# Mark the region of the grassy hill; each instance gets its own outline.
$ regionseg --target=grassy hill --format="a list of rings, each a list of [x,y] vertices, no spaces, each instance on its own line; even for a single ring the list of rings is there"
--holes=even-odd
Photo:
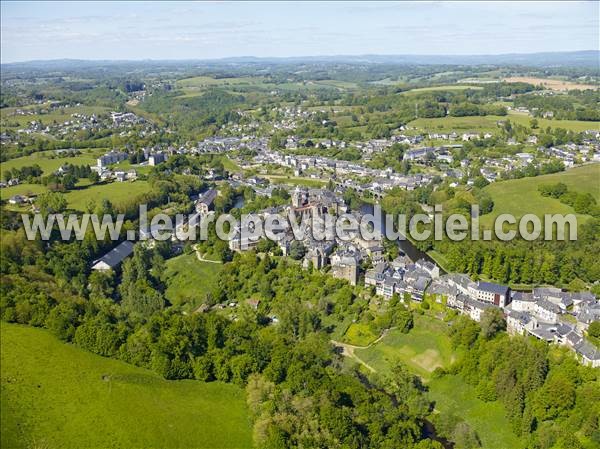
[[[245,406],[244,392],[236,386],[219,383],[204,383],[196,381],[166,381],[150,371],[92,354],[71,345],[62,343],[45,330],[1,323],[1,448],[42,448],[46,449],[115,448],[248,448],[252,447],[250,426]]]
[[[56,157],[55,151],[47,151],[34,153],[30,155],[9,160],[2,163],[2,173],[14,168],[20,169],[26,166],[31,166],[35,164],[39,165],[43,171],[44,175],[48,175],[55,171],[61,166],[67,163],[77,165],[96,165],[97,157],[106,152],[104,149],[96,149],[90,150],[81,150],[82,154],[68,157]]]
[[[483,226],[489,227],[493,225],[494,220],[498,215],[508,213],[518,218],[528,213],[532,213],[541,217],[545,214],[567,214],[574,213],[573,208],[561,202],[557,199],[542,196],[538,190],[539,186],[543,184],[553,184],[561,182],[567,185],[568,189],[582,193],[591,193],[600,204],[600,164],[592,164],[574,168],[560,173],[493,183],[484,188],[492,197],[494,201],[494,208],[491,213],[481,217],[480,221]],[[578,220],[587,218],[583,215],[577,215]]]

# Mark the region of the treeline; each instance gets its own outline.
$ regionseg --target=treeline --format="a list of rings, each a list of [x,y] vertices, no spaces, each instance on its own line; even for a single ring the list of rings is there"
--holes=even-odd
[[[598,207],[591,195],[567,191],[561,197],[582,213],[586,212],[594,217],[578,223],[577,241],[542,240],[526,241],[518,236],[509,242],[474,240],[451,241],[446,236],[441,240],[434,240],[433,231],[429,238],[423,241],[414,242],[417,247],[423,251],[435,250],[444,255],[445,263],[444,268],[449,271],[467,273],[475,277],[481,276],[501,283],[526,284],[559,284],[576,290],[580,290],[600,279],[600,267],[596,262],[596,255],[600,250],[600,243],[597,238],[600,233],[600,219],[596,216]],[[392,215],[405,214],[409,217],[422,212],[420,204],[444,204],[444,218],[454,213],[462,214],[470,222],[470,209],[472,204],[478,204],[482,214],[492,212],[494,205],[492,198],[482,188],[488,183],[482,178],[476,178],[476,183],[469,193],[440,185],[435,188],[429,186],[409,192],[393,188],[381,201],[382,210]],[[554,186],[545,188],[557,193],[563,189]],[[568,239],[570,231],[568,225],[564,232]],[[542,225],[540,236],[545,232]]]
[[[579,225],[576,241],[549,241],[537,240],[530,242],[517,238],[509,242],[481,241],[466,240],[454,242],[446,239],[432,242],[433,248],[445,255],[447,269],[454,272],[462,272],[495,280],[502,283],[543,284],[570,286],[575,290],[580,290],[600,279],[600,267],[596,261],[596,255],[600,250],[600,243],[597,238],[600,233],[600,219],[592,218]]]
[[[513,432],[526,442],[526,447],[538,449],[563,448],[575,449],[600,446],[600,386],[598,369],[582,366],[567,349],[552,349],[546,344],[532,338],[518,337],[508,337],[504,332],[489,332],[489,321],[482,324],[483,329],[476,323],[465,317],[457,317],[449,331],[453,347],[463,350],[464,356],[449,371],[460,376],[465,382],[475,387],[478,397],[487,402],[498,400],[503,403]],[[441,421],[448,417],[440,416]]]
[[[593,90],[587,90],[583,91],[572,91],[562,95],[526,95],[515,98],[514,105],[528,108],[532,112],[535,117],[542,117],[545,112],[553,112],[553,119],[567,120],[600,121],[600,112],[597,107],[598,97],[598,92]],[[589,129],[593,129],[592,123]]]
[[[578,213],[591,215],[595,217],[600,217],[600,209],[597,205],[595,198],[589,193],[584,193],[572,191],[569,191],[565,184],[560,182],[555,184],[544,184],[539,186],[538,189],[542,196],[555,198],[572,207]]]

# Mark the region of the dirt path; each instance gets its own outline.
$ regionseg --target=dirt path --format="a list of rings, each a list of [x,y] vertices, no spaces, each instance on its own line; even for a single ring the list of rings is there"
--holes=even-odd
[[[195,252],[198,260],[202,262],[206,262],[218,264],[222,264],[222,262],[220,261],[216,261],[212,260],[204,259],[196,247],[194,247]]]
[[[366,346],[358,346],[332,340],[331,339],[331,343],[336,346],[342,348],[342,354],[343,356],[352,358],[373,373],[377,372],[373,367],[368,364],[355,354],[355,349],[367,349],[381,341],[387,334],[390,329],[385,329],[382,333],[378,338]]]

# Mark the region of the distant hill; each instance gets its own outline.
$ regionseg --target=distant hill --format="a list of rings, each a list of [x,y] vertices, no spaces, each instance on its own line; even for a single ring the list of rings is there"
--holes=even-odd
[[[246,56],[205,60],[140,60],[136,61],[98,60],[78,60],[70,59],[30,61],[2,64],[2,68],[19,69],[30,69],[53,70],[74,68],[79,67],[92,68],[104,66],[129,66],[136,65],[161,66],[165,67],[194,64],[277,64],[322,63],[368,64],[427,65],[515,65],[531,67],[579,67],[600,68],[600,51],[592,50],[585,51],[501,54],[497,55],[342,55],[320,56],[286,57],[278,58]]]

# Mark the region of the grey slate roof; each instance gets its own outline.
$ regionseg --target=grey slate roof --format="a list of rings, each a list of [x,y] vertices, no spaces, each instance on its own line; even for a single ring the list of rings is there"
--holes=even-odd
[[[213,202],[217,195],[217,191],[213,189],[209,189],[200,197],[198,201],[207,205],[208,206],[210,206]]]
[[[481,290],[501,295],[507,295],[508,289],[508,287],[506,286],[501,285],[493,283],[480,281],[478,285],[479,290]]]
[[[130,241],[124,241],[95,262],[94,261],[94,265],[100,262],[104,262],[105,263],[112,268],[117,266],[127,257],[133,253],[134,243]]]

